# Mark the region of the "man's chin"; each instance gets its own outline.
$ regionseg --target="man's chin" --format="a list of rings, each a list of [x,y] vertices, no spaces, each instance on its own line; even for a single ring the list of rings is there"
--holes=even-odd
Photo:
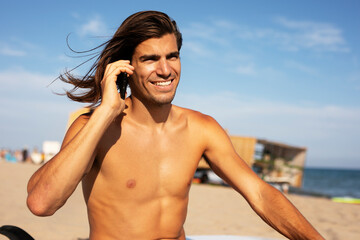
[[[170,96],[157,96],[152,98],[152,102],[157,105],[160,106],[171,104],[175,96],[175,94],[174,94]]]

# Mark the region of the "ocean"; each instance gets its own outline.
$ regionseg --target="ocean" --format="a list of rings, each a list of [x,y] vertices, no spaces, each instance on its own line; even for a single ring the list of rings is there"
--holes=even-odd
[[[303,180],[303,184],[302,191],[311,195],[322,195],[328,197],[345,197],[360,198],[360,170],[340,169],[311,168],[305,168],[304,173]]]

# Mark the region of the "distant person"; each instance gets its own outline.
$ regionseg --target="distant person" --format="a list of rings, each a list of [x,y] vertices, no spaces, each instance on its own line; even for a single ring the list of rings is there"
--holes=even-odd
[[[38,170],[29,180],[27,205],[33,213],[40,216],[50,216],[62,207],[81,181],[87,206],[90,229],[90,240],[141,239],[173,239],[186,240],[183,226],[186,217],[189,192],[193,176],[202,156],[206,158],[212,169],[245,198],[257,214],[267,223],[286,237],[293,239],[323,239],[320,235],[290,202],[278,191],[260,179],[236,153],[227,134],[214,119],[198,112],[172,105],[173,100],[180,78],[181,69],[180,56],[182,37],[175,23],[164,13],[153,11],[146,11],[133,14],[124,21],[115,34],[106,44],[94,66],[84,78],[77,78],[68,72],[60,79],[74,85],[74,90],[79,88],[87,90],[80,93],[70,91],[66,94],[75,101],[91,103],[95,111],[80,116],[67,131],[60,152]],[[132,95],[123,100],[118,92],[116,81],[121,72],[127,76]]]
[[[31,161],[36,164],[40,164],[42,163],[44,159],[43,154],[38,151],[37,148],[34,148],[31,154],[30,155]]]
[[[13,162],[13,163],[17,162],[17,160],[15,156],[12,152],[13,151],[7,151],[5,154],[5,160],[9,162]]]
[[[5,159],[6,150],[4,149],[0,149],[0,161],[6,160]]]
[[[29,155],[28,150],[29,149],[25,148],[22,150],[22,154],[23,160],[24,162],[28,162],[29,158]]]
[[[23,154],[21,150],[16,150],[14,153],[14,155],[16,159],[17,162],[23,162]]]

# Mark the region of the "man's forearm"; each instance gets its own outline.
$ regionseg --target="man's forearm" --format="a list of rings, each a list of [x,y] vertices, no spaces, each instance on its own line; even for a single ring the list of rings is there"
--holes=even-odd
[[[296,208],[284,195],[274,188],[268,185],[268,187],[265,187],[261,194],[262,200],[262,204],[259,204],[260,208],[254,207],[254,209],[261,218],[272,227],[282,234],[290,239],[299,239],[303,240],[305,239],[318,240],[324,239],[315,229]]]
[[[114,119],[110,112],[99,107],[92,115],[85,125],[73,136],[65,137],[63,146],[60,152],[52,159],[40,168],[30,179],[28,185],[28,197],[27,202],[30,209],[35,215],[51,215],[65,203],[68,198],[75,190],[77,186],[83,177],[90,169],[93,163],[95,156],[96,147],[107,128]]]

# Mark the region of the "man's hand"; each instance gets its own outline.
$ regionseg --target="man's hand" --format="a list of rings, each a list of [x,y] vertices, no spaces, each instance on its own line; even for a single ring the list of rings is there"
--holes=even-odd
[[[121,99],[120,94],[117,89],[116,82],[118,75],[123,72],[127,74],[128,76],[133,74],[134,69],[129,60],[120,60],[115,62],[114,62],[107,65],[105,71],[104,76],[101,82],[102,96],[101,106],[106,106],[114,112],[115,116],[118,116],[125,108],[125,100]]]
[[[125,101],[121,98],[116,85],[117,76],[122,72],[129,75],[133,74],[134,67],[130,65],[130,61],[121,60],[107,65],[101,84],[102,92],[102,101],[99,107],[90,115],[81,115],[71,126],[65,136],[60,152],[38,170],[34,174],[29,181],[28,186],[28,194],[27,203],[29,208],[35,215],[44,216],[48,216],[54,214],[66,201],[75,190],[77,186],[82,179],[90,170],[93,164],[96,154],[96,148],[100,140],[107,128],[113,121],[125,108]]]

